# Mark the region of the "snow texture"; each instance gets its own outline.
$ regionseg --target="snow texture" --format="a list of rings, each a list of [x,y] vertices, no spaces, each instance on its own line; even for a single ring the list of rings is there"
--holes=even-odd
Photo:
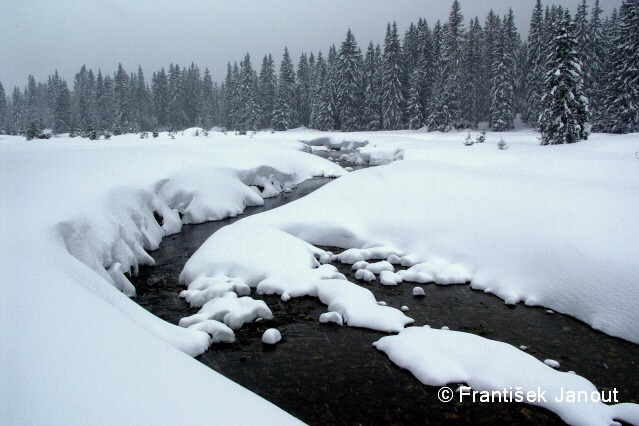
[[[0,281],[1,359],[0,414],[2,424],[72,424],[83,423],[140,424],[195,423],[207,418],[223,419],[222,423],[247,424],[265,423],[280,424],[297,422],[295,418],[190,358],[206,350],[212,342],[232,341],[233,332],[222,324],[206,321],[186,329],[162,321],[128,298],[136,292],[127,276],[136,274],[139,266],[155,263],[147,252],[156,249],[164,236],[180,231],[183,223],[193,223],[238,215],[246,206],[263,204],[263,197],[314,176],[339,176],[346,173],[336,165],[304,152],[306,145],[290,140],[264,139],[217,134],[207,137],[176,136],[174,141],[164,132],[156,140],[144,140],[134,135],[113,136],[108,142],[65,138],[25,141],[23,137],[0,136],[0,173],[3,197],[0,207]],[[190,404],[175,404],[183,395],[189,395]],[[262,185],[265,194],[257,193],[250,185]],[[238,286],[232,289],[243,294]]]
[[[589,396],[588,401],[577,402],[557,401],[564,400],[569,392],[585,392],[589,395],[598,391],[593,384],[581,376],[556,371],[530,355],[508,344],[483,338],[469,333],[445,330],[440,330],[424,327],[408,327],[397,335],[383,337],[372,345],[387,354],[392,362],[402,368],[408,369],[420,382],[434,387],[463,382],[476,391],[487,391],[520,390],[525,395],[529,392],[545,391],[544,397],[546,401],[539,398],[533,402],[530,398],[528,403],[541,406],[554,412],[569,424],[582,425],[605,425],[614,424],[614,418],[633,424],[639,423],[639,405],[628,403],[609,405],[599,402],[594,402]]]

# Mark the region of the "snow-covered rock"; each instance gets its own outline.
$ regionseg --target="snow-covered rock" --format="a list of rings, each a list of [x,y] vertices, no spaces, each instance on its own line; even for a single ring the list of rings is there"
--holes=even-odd
[[[414,287],[412,291],[412,295],[416,297],[424,297],[425,295],[423,288],[419,287]]]
[[[319,318],[320,323],[333,323],[337,324],[341,326],[343,325],[343,319],[341,315],[337,312],[327,312],[322,314],[321,314]]]
[[[282,337],[280,331],[274,328],[270,328],[270,329],[265,330],[262,336],[262,343],[270,345],[274,345],[281,341]]]
[[[180,319],[179,324],[182,327],[187,327],[202,322],[213,319],[224,323],[233,330],[239,330],[246,323],[252,322],[257,318],[272,319],[273,315],[264,301],[253,299],[249,297],[239,297],[234,293],[230,292],[221,297],[215,298],[204,304],[197,314]]]

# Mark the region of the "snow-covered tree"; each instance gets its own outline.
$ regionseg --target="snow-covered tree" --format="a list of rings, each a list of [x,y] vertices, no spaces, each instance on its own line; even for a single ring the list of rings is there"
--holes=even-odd
[[[589,24],[589,33],[590,47],[588,51],[587,58],[582,64],[584,67],[584,91],[589,101],[589,105],[590,121],[595,131],[598,126],[601,121],[602,115],[601,107],[605,93],[604,85],[605,77],[605,63],[607,52],[606,45],[607,41],[603,31],[602,10],[600,6],[599,0],[595,0],[595,3],[591,11],[591,16]]]
[[[461,124],[461,99],[463,83],[463,48],[466,34],[463,23],[463,16],[461,12],[461,7],[458,0],[454,0],[452,6],[449,18],[444,28],[443,34],[442,55],[442,65],[444,74],[443,87],[441,94],[443,103],[447,111],[448,119],[448,123],[443,123],[442,127],[449,130],[453,129]]]
[[[212,80],[211,74],[208,68],[206,68],[202,80],[202,88],[200,104],[200,119],[198,124],[206,130],[208,130],[217,122],[217,112],[215,94],[215,87]]]
[[[569,12],[567,9],[562,20],[558,20],[552,45],[551,54],[548,59],[549,69],[545,78],[541,112],[538,124],[541,135],[541,145],[572,143],[588,138],[588,131],[586,126],[588,118],[588,102],[583,93],[583,83],[581,65],[577,54],[573,23]]]
[[[114,75],[114,88],[115,124],[114,133],[120,133],[128,131],[131,120],[131,112],[129,104],[129,77],[121,64],[118,64],[118,68]]]
[[[239,96],[240,114],[239,122],[237,128],[243,131],[251,130],[254,131],[259,130],[262,117],[259,101],[259,96],[257,82],[257,76],[252,67],[249,54],[247,53],[240,66]]]
[[[508,33],[506,21],[503,22],[498,50],[494,56],[493,71],[493,79],[491,83],[491,94],[490,125],[492,130],[498,132],[512,129],[514,126],[513,100],[514,96],[512,58],[508,51],[509,47],[508,42]]]
[[[168,80],[164,67],[161,70],[153,75],[152,82],[153,105],[155,120],[159,129],[168,129],[169,89]]]
[[[262,112],[261,127],[266,128],[271,126],[276,95],[277,87],[277,78],[276,78],[274,62],[271,54],[264,56],[260,70],[259,81],[260,104],[262,108]]]
[[[273,113],[272,125],[275,130],[286,130],[295,126],[295,75],[293,65],[287,48],[285,47],[283,58],[281,63],[278,84],[275,107]]]
[[[420,100],[420,96],[419,89],[421,85],[420,80],[420,75],[417,69],[412,74],[410,81],[410,86],[407,103],[406,104],[406,116],[409,129],[420,129],[423,125],[422,106]]]
[[[295,93],[296,99],[296,109],[298,118],[300,124],[307,127],[310,125],[311,103],[311,95],[312,77],[307,55],[303,52],[298,63]]]
[[[54,114],[53,133],[58,134],[70,131],[72,126],[71,119],[71,96],[65,80],[61,80],[54,108]]]
[[[7,110],[8,112],[6,94],[3,86],[0,81],[0,134],[8,134],[7,123]]]
[[[337,96],[341,127],[341,131],[353,131],[360,129],[361,97],[361,71],[360,67],[361,59],[355,38],[349,28],[345,39],[340,48],[337,68],[338,72]]]
[[[607,79],[607,93],[604,107],[608,122],[604,124],[604,130],[613,133],[627,133],[639,131],[639,0],[624,0],[619,10],[619,17],[618,28],[613,34],[613,48],[610,59],[610,70]]]
[[[375,48],[371,40],[368,46],[363,65],[362,82],[364,89],[362,119],[362,127],[366,130],[380,130],[382,123],[381,106],[382,80],[381,49],[379,45]]]
[[[388,23],[385,37],[383,59],[382,94],[383,129],[388,130],[393,130],[402,129],[404,125],[403,120],[404,98],[401,81],[403,72],[400,42],[397,33],[397,26],[395,21],[392,26]]]

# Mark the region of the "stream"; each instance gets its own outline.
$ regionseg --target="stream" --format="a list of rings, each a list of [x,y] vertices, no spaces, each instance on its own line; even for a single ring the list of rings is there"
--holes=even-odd
[[[558,416],[542,408],[518,403],[440,402],[437,396],[438,387],[424,386],[408,372],[392,364],[385,355],[372,347],[372,343],[387,334],[370,330],[319,323],[318,318],[327,308],[315,298],[303,297],[284,302],[277,296],[257,296],[253,290],[251,297],[265,301],[273,313],[274,319],[246,325],[236,332],[236,341],[232,344],[216,344],[196,359],[225,376],[309,424],[492,424],[496,423],[543,424],[564,424]],[[526,345],[530,354],[541,360],[550,358],[561,362],[560,371],[571,370],[593,382],[600,391],[617,388],[620,402],[639,402],[639,346],[596,331],[586,324],[567,316],[521,305],[509,306],[496,296],[473,290],[467,285],[423,285],[427,297],[417,298],[412,297],[413,283],[388,286],[356,280],[349,264],[334,264],[349,280],[371,290],[377,299],[397,308],[405,304],[411,309],[406,314],[419,326],[427,324],[435,328],[446,326],[517,346]],[[138,276],[131,279],[137,290],[136,302],[157,316],[176,325],[181,318],[198,312],[177,296],[183,288],[178,283],[178,277],[185,263],[207,238],[217,230],[242,218],[278,207],[305,196],[332,180],[328,178],[314,178],[301,183],[294,191],[266,200],[264,206],[248,207],[241,216],[197,225],[185,225],[180,233],[166,237],[158,250],[151,253],[157,266],[141,268]],[[260,339],[263,331],[272,327],[279,328],[284,340],[274,347],[263,345]],[[320,151],[315,154],[338,160],[343,151]],[[320,247],[338,254],[342,250],[334,247]]]

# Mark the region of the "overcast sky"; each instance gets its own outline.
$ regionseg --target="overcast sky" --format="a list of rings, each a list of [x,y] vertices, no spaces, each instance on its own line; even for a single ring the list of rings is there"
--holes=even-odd
[[[40,82],[57,69],[72,87],[73,77],[82,64],[112,74],[120,61],[128,72],[135,71],[140,63],[148,80],[152,73],[172,62],[186,67],[193,61],[203,69],[208,66],[216,82],[223,80],[227,61],[240,61],[246,52],[250,53],[254,67],[258,70],[264,53],[273,53],[278,70],[284,46],[288,47],[296,64],[301,53],[322,50],[325,54],[331,43],[339,44],[344,38],[347,28],[351,28],[360,47],[364,50],[370,40],[383,43],[387,21],[396,21],[402,36],[411,21],[416,22],[419,17],[425,17],[431,26],[438,20],[446,20],[453,0],[258,0],[252,1],[172,0],[0,0],[0,80],[8,93],[16,84],[23,88],[30,73]],[[489,8],[503,16],[511,6],[514,11],[518,29],[523,35],[527,34],[534,0],[460,0],[466,22],[472,17],[479,16],[482,25]],[[621,4],[621,0],[600,0],[605,15]],[[553,0],[574,12],[580,0]]]

